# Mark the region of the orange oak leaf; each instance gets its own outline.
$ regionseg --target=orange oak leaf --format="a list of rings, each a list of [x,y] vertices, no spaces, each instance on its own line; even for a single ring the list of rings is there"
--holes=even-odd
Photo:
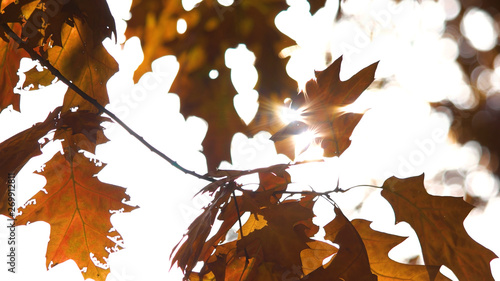
[[[424,185],[424,174],[419,176],[403,179],[392,177],[386,180],[383,185],[382,195],[391,205],[394,210],[397,222],[405,221],[410,224],[417,234],[421,245],[424,261],[427,266],[437,266],[446,265],[461,281],[472,280],[493,280],[489,264],[491,260],[497,257],[494,253],[473,240],[467,233],[463,225],[464,220],[473,207],[458,197],[428,195]]]
[[[102,45],[101,41],[97,41],[94,33],[87,24],[76,18],[74,18],[74,27],[65,24],[62,30],[62,47],[54,46],[47,51],[47,58],[51,64],[83,91],[96,100],[103,106],[109,103],[106,84],[110,77],[118,71],[118,64]],[[87,110],[91,112],[99,112],[93,105],[86,101],[72,90],[68,89],[64,98],[63,107],[62,111],[65,112],[74,107],[78,107],[81,110]],[[45,79],[42,74],[39,79]]]
[[[19,77],[17,73],[19,69],[21,59],[29,56],[25,50],[18,48],[18,44],[12,39],[5,41],[0,39],[0,112],[8,106],[12,105],[14,110],[20,111],[20,95],[14,93],[14,89],[19,81]],[[21,26],[18,24],[9,24],[9,27],[18,35],[21,31]]]
[[[371,272],[368,255],[362,240],[355,228],[351,223],[344,215],[337,206],[334,210],[336,215],[334,219],[324,227],[325,231],[325,239],[329,240],[339,245],[339,249],[337,253],[326,267],[320,267],[304,277],[300,280],[316,281],[337,280],[376,281],[378,277]]]
[[[40,148],[43,145],[38,142],[43,137],[50,131],[56,128],[58,118],[57,117],[60,111],[60,107],[49,114],[45,121],[36,124],[4,141],[0,145],[0,214],[12,217],[7,200],[8,196],[7,179],[8,173],[17,174],[32,157],[42,154]]]
[[[328,157],[339,156],[349,147],[351,133],[360,120],[363,114],[342,112],[341,107],[348,105],[354,102],[374,80],[374,76],[378,63],[377,62],[363,69],[346,81],[341,81],[339,76],[342,62],[342,57],[340,57],[324,70],[316,72],[316,80],[310,80],[306,85],[305,90],[295,97],[292,101],[291,108],[301,113],[301,120],[293,122],[284,127],[273,135],[271,139],[277,142],[288,138],[288,137],[302,133],[307,130],[311,130],[317,137],[317,141],[321,141],[321,145],[324,150],[324,155]],[[292,159],[294,158],[293,151],[287,150],[278,142],[276,145],[278,152],[285,153]]]
[[[24,225],[30,222],[45,221],[51,225],[50,240],[47,247],[46,260],[47,267],[52,261],[55,266],[72,258],[80,268],[87,268],[83,273],[84,277],[100,281],[104,281],[109,271],[106,267],[96,265],[97,262],[102,263],[109,254],[107,250],[116,251],[120,246],[110,238],[116,238],[117,232],[109,231],[113,228],[110,222],[111,211],[116,210],[128,212],[137,208],[123,203],[123,200],[129,200],[129,196],[125,194],[124,189],[120,187],[100,182],[95,175],[105,166],[96,166],[96,164],[81,153],[71,153],[71,150],[66,150],[67,154],[58,153],[46,163],[44,170],[39,173],[47,178],[47,183],[43,190],[38,192],[29,202],[34,202],[21,209],[22,213],[17,219],[17,225]],[[97,259],[95,263],[91,258]]]
[[[376,231],[370,228],[370,221],[360,219],[356,219],[351,222],[361,237],[366,248],[369,259],[372,272],[377,275],[379,281],[405,280],[406,281],[428,281],[430,280],[428,271],[432,271],[432,276],[436,276],[435,281],[443,281],[450,280],[440,273],[438,273],[440,266],[430,266],[403,264],[392,260],[388,255],[391,249],[405,240],[407,238]]]

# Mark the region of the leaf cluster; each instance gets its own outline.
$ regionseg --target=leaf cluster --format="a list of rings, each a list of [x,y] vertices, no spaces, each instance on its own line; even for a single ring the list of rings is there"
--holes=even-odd
[[[10,107],[20,111],[20,98],[13,90],[18,82],[17,71],[22,57],[38,59],[44,70],[29,70],[23,87],[41,88],[59,80],[69,85],[62,104],[51,112],[46,119],[0,143],[0,214],[16,218],[17,226],[44,220],[51,225],[46,264],[57,264],[73,259],[80,268],[85,268],[84,277],[104,281],[110,270],[105,263],[108,253],[118,250],[122,244],[109,238],[111,209],[129,212],[137,208],[126,203],[129,198],[122,187],[101,182],[96,176],[105,165],[86,156],[95,153],[96,146],[107,142],[101,122],[116,121],[149,148],[183,172],[211,182],[199,192],[211,194],[214,199],[191,224],[184,238],[171,253],[172,264],[178,264],[188,280],[449,280],[438,271],[444,265],[451,269],[460,280],[493,280],[489,266],[495,255],[469,237],[462,222],[473,207],[460,198],[432,196],[425,191],[423,175],[406,179],[390,178],[380,187],[382,196],[392,205],[398,222],[406,222],[415,230],[422,248],[424,265],[401,264],[390,259],[387,253],[406,238],[372,230],[367,220],[349,220],[329,195],[337,190],[321,193],[312,191],[294,192],[287,190],[292,178],[287,171],[290,163],[246,171],[215,170],[220,161],[230,159],[229,149],[232,136],[237,132],[249,133],[264,127],[272,131],[279,152],[295,158],[291,137],[310,130],[327,157],[339,156],[350,146],[350,136],[364,114],[345,111],[345,107],[355,101],[374,80],[377,62],[363,69],[346,81],[340,81],[342,56],[306,84],[305,90],[295,95],[297,86],[284,72],[285,61],[278,55],[280,50],[294,43],[277,30],[272,19],[287,6],[284,0],[237,1],[230,7],[221,6],[216,0],[206,0],[187,12],[182,6],[182,1],[133,0],[127,36],[139,36],[146,58],[135,74],[135,80],[149,70],[152,61],[160,56],[174,53],[180,62],[180,72],[171,89],[181,97],[181,114],[200,116],[208,121],[209,129],[203,144],[210,172],[204,176],[188,170],[157,150],[105,108],[109,101],[105,84],[118,70],[118,64],[102,45],[103,39],[116,35],[115,24],[105,0],[8,0],[0,2],[0,57],[0,111]],[[255,66],[261,78],[256,87],[261,105],[290,97],[289,108],[300,113],[299,119],[284,126],[278,125],[274,111],[262,105],[249,127],[240,120],[232,104],[235,91],[229,80],[230,72],[224,63],[225,51],[242,43],[256,54]],[[47,181],[45,187],[32,197],[30,203],[14,211],[8,203],[7,175],[17,173],[50,142],[60,142],[62,147],[45,165],[40,173]],[[315,224],[313,208],[319,199],[331,202],[334,219],[321,227]],[[237,181],[241,176],[258,173],[260,186],[255,190],[246,189]],[[174,29],[179,18],[186,20],[188,32],[181,34]],[[310,1],[313,14],[326,1]],[[209,79],[208,72],[213,69],[220,71],[219,79]],[[236,223],[238,238],[229,239]],[[321,240],[317,234],[321,228],[325,234]],[[200,261],[203,267],[195,273],[195,267]]]
[[[47,248],[46,265],[56,265],[71,259],[83,270],[83,276],[97,280],[105,280],[109,270],[106,259],[110,252],[119,251],[121,243],[119,233],[113,230],[110,221],[111,211],[130,211],[137,208],[124,203],[130,199],[122,187],[101,182],[95,175],[105,166],[85,155],[95,154],[96,146],[107,142],[101,123],[112,121],[101,115],[101,109],[94,106],[98,103],[102,107],[109,103],[105,82],[118,71],[118,64],[102,45],[102,40],[116,34],[115,23],[105,0],[84,1],[76,0],[23,0],[19,1],[2,1],[0,18],[1,32],[0,49],[2,58],[1,68],[0,111],[11,105],[14,110],[20,110],[20,97],[14,90],[18,81],[17,71],[20,65],[20,59],[26,57],[37,59],[44,67],[41,72],[34,68],[27,72],[24,86],[34,85],[34,89],[49,85],[55,80],[71,81],[62,105],[54,109],[44,120],[0,143],[0,214],[16,218],[16,227],[38,221],[45,221],[51,225],[50,238]],[[18,173],[30,159],[41,154],[43,146],[53,142],[61,142],[62,148],[45,165],[43,171],[38,173],[46,178],[47,184],[29,200],[32,204],[17,203],[19,210],[9,204],[8,197],[7,175]],[[78,89],[88,96],[83,97],[73,89]]]
[[[380,188],[383,196],[395,211],[396,222],[406,222],[415,230],[421,245],[425,265],[398,263],[389,258],[388,253],[396,246],[403,242],[406,238],[370,229],[370,221],[359,219],[350,221],[331,198],[329,194],[340,191],[318,192],[311,191],[297,192],[286,191],[291,179],[284,166],[274,166],[265,171],[255,170],[250,172],[259,174],[260,184],[256,190],[246,190],[235,181],[239,175],[234,170],[232,176],[225,176],[214,190],[214,184],[207,186],[202,192],[214,192],[214,199],[190,226],[185,238],[174,248],[172,261],[184,270],[186,280],[413,280],[450,280],[438,271],[443,264],[451,269],[460,280],[494,280],[488,264],[496,255],[469,237],[462,222],[473,207],[460,198],[454,197],[429,195],[424,188],[424,175],[403,179],[394,177],[388,178]],[[335,218],[323,227],[324,239],[320,240],[315,236],[320,227],[313,222],[314,215],[313,208],[319,197],[331,203]],[[227,240],[228,234],[241,215],[250,214],[245,223],[238,230],[237,240]],[[217,219],[221,222],[215,234],[209,237]],[[199,261],[204,265],[198,273],[192,271]],[[299,199],[291,199],[291,194],[301,194]],[[241,195],[231,197],[236,190]]]

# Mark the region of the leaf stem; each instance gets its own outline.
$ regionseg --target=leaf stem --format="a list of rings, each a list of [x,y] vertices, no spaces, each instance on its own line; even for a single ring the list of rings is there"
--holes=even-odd
[[[201,179],[213,182],[216,180],[207,175],[202,175],[183,167],[175,161],[157,149],[134,131],[113,113],[100,104],[93,98],[87,94],[63,75],[60,71],[53,66],[49,61],[45,59],[27,45],[6,23],[2,23],[1,26],[8,35],[22,48],[27,51],[31,58],[39,61],[42,66],[44,66],[54,75],[71,89],[84,99],[89,102],[102,112],[106,113],[109,117],[117,123],[154,153],[158,155],[169,163],[174,167],[185,173]]]

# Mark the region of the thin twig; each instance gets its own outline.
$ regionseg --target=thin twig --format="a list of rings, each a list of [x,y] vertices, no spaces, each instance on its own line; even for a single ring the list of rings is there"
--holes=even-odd
[[[238,217],[238,221],[240,229],[241,238],[243,239],[244,238],[244,234],[243,234],[241,218],[239,208],[237,201],[236,194],[234,190],[232,192],[232,196],[234,200],[235,204],[235,206],[237,213]],[[244,251],[246,259],[246,263],[250,262],[249,261],[249,256],[245,247],[244,246]]]
[[[321,192],[311,191],[292,191],[282,190],[273,192],[273,194],[287,194],[294,195],[298,194],[303,195],[309,195],[323,196],[327,196],[332,193],[344,193],[350,191],[350,190],[355,188],[364,186],[367,187],[377,188],[381,188],[381,187],[373,185],[366,184],[362,184],[360,185],[352,186],[346,189],[340,189],[338,186],[333,190]]]
[[[102,112],[106,113],[109,117],[125,129],[125,130],[153,152],[168,162],[173,166],[183,172],[192,176],[212,182],[216,181],[211,177],[206,175],[202,175],[187,169],[178,164],[178,163],[160,151],[150,144],[134,131],[113,113],[100,104],[93,98],[87,94],[63,75],[47,60],[42,57],[25,43],[6,23],[2,23],[1,26],[8,35],[22,48],[27,51],[31,58],[39,61],[41,65],[46,67],[50,72],[80,96],[89,102]]]

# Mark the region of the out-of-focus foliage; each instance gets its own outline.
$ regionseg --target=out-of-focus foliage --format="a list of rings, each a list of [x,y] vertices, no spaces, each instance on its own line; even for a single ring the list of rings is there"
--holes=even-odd
[[[222,160],[230,161],[230,146],[233,135],[238,132],[250,133],[264,128],[264,124],[273,118],[273,112],[261,106],[249,129],[238,115],[233,105],[233,98],[237,92],[230,81],[230,69],[226,66],[225,55],[227,49],[236,47],[240,44],[246,44],[247,48],[255,54],[255,63],[259,76],[259,80],[256,86],[261,104],[271,99],[282,100],[296,92],[297,84],[286,74],[285,67],[286,61],[279,57],[279,52],[295,42],[279,32],[274,23],[274,17],[280,12],[288,7],[285,1],[271,0],[247,1],[235,1],[231,6],[227,7],[214,0],[202,1],[187,12],[179,1],[149,0],[145,1],[137,0],[132,3],[132,16],[128,23],[126,37],[138,36],[141,40],[144,53],[144,60],[135,73],[136,82],[144,73],[151,70],[151,64],[154,59],[166,55],[176,55],[180,65],[179,72],[170,91],[178,94],[181,99],[181,113],[187,117],[193,115],[205,119],[208,123],[208,132],[203,142],[204,150],[210,171],[215,169]],[[177,33],[177,22],[181,19],[185,20],[188,29],[183,34]],[[217,70],[219,74],[217,78],[211,79],[208,74],[212,70]]]
[[[446,28],[443,36],[450,38],[457,42],[459,53],[457,61],[461,66],[466,76],[466,80],[471,86],[473,98],[472,106],[466,109],[447,100],[433,105],[437,108],[443,106],[451,111],[453,118],[452,131],[456,139],[462,144],[472,140],[477,142],[486,147],[491,158],[489,168],[500,177],[500,157],[500,134],[491,129],[500,127],[500,108],[497,103],[500,98],[500,88],[497,81],[500,77],[498,70],[500,66],[500,47],[498,43],[488,50],[478,50],[464,34],[464,19],[470,10],[481,9],[494,20],[497,37],[497,42],[500,31],[499,26],[500,6],[497,0],[462,0],[458,2],[461,8],[457,16],[446,23]]]

